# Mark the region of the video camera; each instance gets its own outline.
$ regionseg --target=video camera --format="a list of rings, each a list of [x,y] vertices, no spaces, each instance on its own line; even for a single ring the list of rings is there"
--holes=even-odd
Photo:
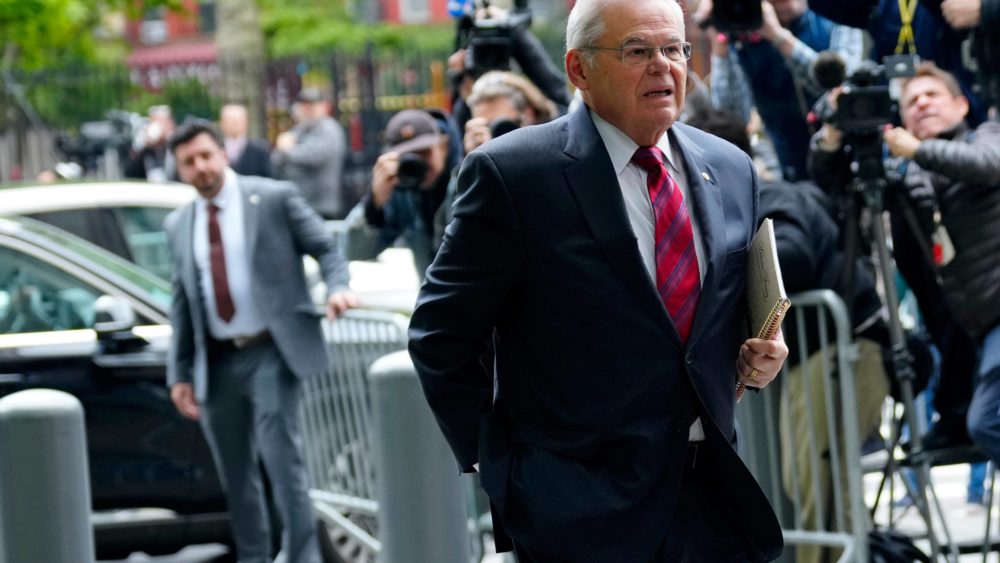
[[[429,165],[425,159],[418,154],[413,152],[408,152],[400,155],[397,173],[398,182],[396,188],[397,190],[406,191],[416,190],[423,183],[429,169]]]
[[[827,96],[822,96],[813,109],[813,114],[820,120],[833,125],[844,133],[878,133],[882,126],[893,121],[898,112],[891,96],[888,81],[893,78],[913,76],[916,60],[914,56],[900,55],[885,57],[883,66],[870,61],[864,61],[850,76],[845,78],[846,66],[836,53],[824,51],[817,59],[812,68],[813,75],[823,88],[831,89],[842,84],[843,89],[837,100],[837,107],[835,111]]]
[[[713,2],[711,15],[710,19],[700,22],[699,26],[703,28],[713,25],[719,32],[732,33],[753,31],[761,27],[763,20],[761,4],[759,0],[717,0]]]
[[[111,110],[106,115],[106,119],[81,123],[77,136],[60,135],[56,140],[56,147],[66,158],[81,165],[85,171],[97,170],[97,162],[110,150],[116,151],[121,159],[126,156],[135,136],[145,125],[145,119],[137,114],[122,110]]]
[[[478,9],[489,9],[491,0],[468,0],[462,4],[453,8],[452,13],[459,13],[458,29],[456,39],[456,47],[466,49],[465,69],[475,77],[491,70],[510,70],[510,61],[513,49],[512,35],[516,29],[527,29],[531,26],[532,17],[527,0],[514,0],[512,9],[506,16],[499,18],[477,18],[475,14]]]

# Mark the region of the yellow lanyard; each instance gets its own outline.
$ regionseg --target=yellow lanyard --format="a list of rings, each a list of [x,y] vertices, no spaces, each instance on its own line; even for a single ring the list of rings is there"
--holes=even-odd
[[[918,0],[897,0],[902,24],[899,34],[895,54],[903,54],[908,45],[908,54],[916,54],[915,39],[912,24],[917,6]]]

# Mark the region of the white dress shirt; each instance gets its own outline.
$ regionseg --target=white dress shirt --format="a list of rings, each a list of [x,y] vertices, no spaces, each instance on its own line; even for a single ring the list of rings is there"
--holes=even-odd
[[[591,116],[612,162],[624,200],[629,220],[637,240],[638,249],[647,272],[655,287],[656,283],[655,238],[655,217],[646,181],[647,173],[643,168],[630,161],[639,145],[613,125],[591,111]],[[669,140],[669,135],[665,133],[655,145],[666,155],[668,171],[679,187],[689,211],[700,280],[704,281],[705,269],[704,246],[698,221],[690,208],[690,195],[685,167],[677,165],[680,157],[673,152]],[[704,441],[704,433],[699,417],[690,427],[689,441]]]
[[[253,298],[252,275],[248,244],[244,227],[244,213],[241,194],[236,174],[232,169],[226,168],[223,188],[210,201],[200,197],[195,204],[193,248],[210,333],[214,339],[225,340],[240,336],[256,335],[266,329],[266,324],[259,313]],[[228,284],[235,310],[233,318],[227,323],[220,318],[217,312],[209,255],[208,230],[208,203],[214,203],[219,209],[217,216],[224,248]]]

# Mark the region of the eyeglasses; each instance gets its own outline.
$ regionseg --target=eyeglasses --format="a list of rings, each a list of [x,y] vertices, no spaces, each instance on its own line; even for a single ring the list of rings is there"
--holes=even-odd
[[[654,52],[658,51],[669,60],[676,62],[687,61],[692,55],[692,44],[688,42],[677,42],[657,47],[641,44],[631,44],[616,48],[612,48],[593,46],[584,47],[584,49],[595,50],[618,51],[622,62],[631,66],[636,66],[646,64],[652,60]]]

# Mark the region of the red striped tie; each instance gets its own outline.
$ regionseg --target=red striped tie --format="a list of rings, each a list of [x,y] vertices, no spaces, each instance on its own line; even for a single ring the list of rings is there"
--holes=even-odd
[[[700,292],[700,279],[690,219],[680,188],[666,170],[662,151],[656,147],[640,147],[633,156],[632,162],[647,171],[647,184],[655,218],[656,283],[660,296],[678,331],[682,342],[686,342],[690,332]]]

